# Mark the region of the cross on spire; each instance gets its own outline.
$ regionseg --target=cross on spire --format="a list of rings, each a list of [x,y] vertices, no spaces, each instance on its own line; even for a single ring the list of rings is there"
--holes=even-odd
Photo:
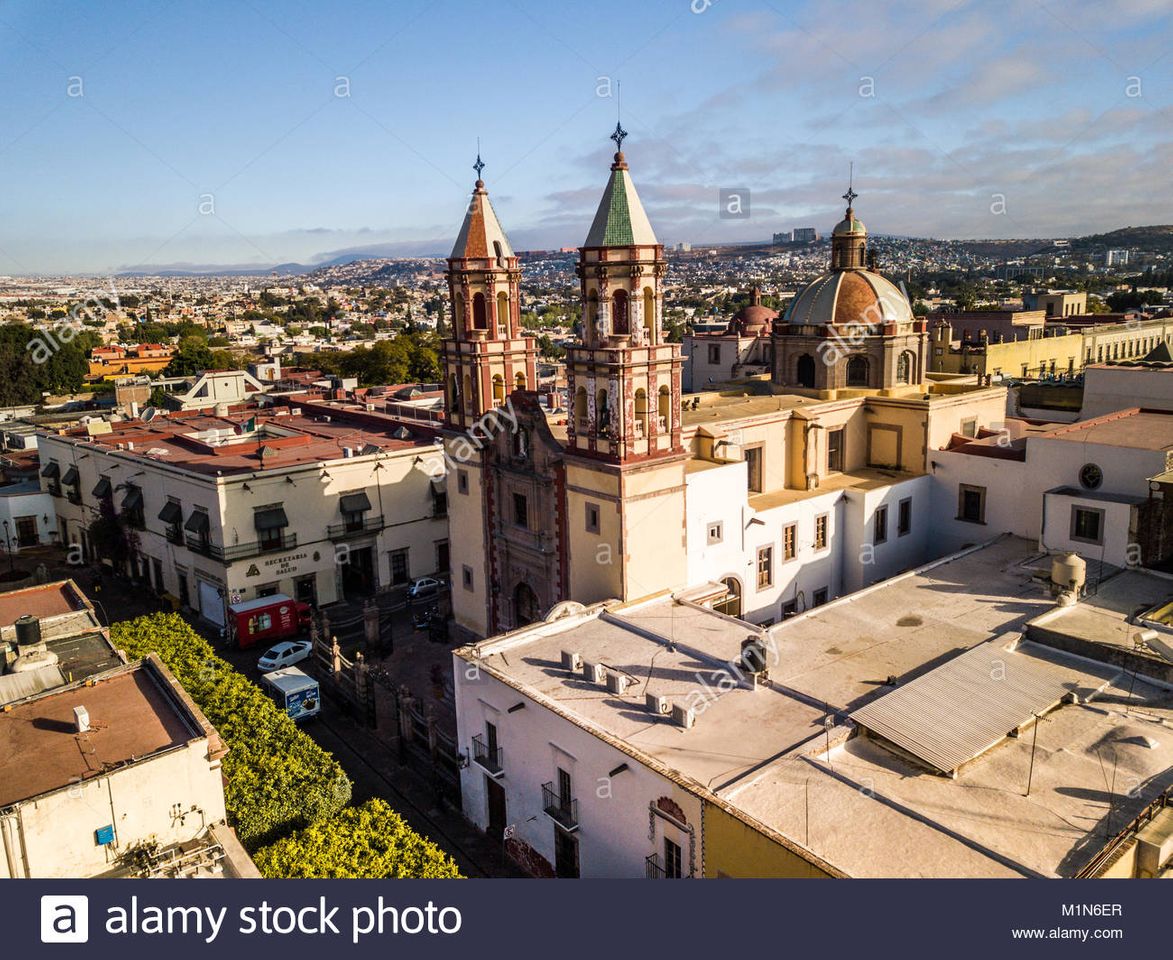
[[[622,142],[629,134],[623,129],[620,122],[617,122],[615,130],[609,137],[617,144],[617,151],[622,152]]]
[[[847,192],[841,196],[846,200],[849,208],[852,207],[854,199],[858,198],[858,194],[853,190],[853,169],[854,165],[852,161],[849,168],[849,187]]]
[[[477,174],[478,180],[481,179],[481,173],[485,166],[484,162],[482,160],[478,150],[476,160],[473,167]]]

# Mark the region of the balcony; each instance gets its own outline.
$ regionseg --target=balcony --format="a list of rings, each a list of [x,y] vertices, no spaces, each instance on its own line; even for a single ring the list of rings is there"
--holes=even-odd
[[[212,559],[229,562],[295,547],[297,543],[296,534],[287,534],[277,538],[272,538],[267,541],[255,541],[224,546],[212,543],[198,537],[188,536],[187,541],[188,549]]]
[[[543,805],[543,810],[560,828],[567,832],[575,832],[578,828],[578,804],[575,798],[561,796],[555,789],[552,781],[542,785]]]
[[[645,861],[645,875],[646,879],[679,879],[683,877],[680,872],[670,872],[666,867],[660,855],[656,854],[652,854],[647,857]]]
[[[328,528],[328,535],[331,540],[338,540],[375,532],[383,528],[384,524],[383,517],[379,516],[357,517],[330,524]]]
[[[500,747],[492,750],[482,735],[476,735],[472,738],[473,750],[473,759],[494,778],[498,778],[504,774],[503,763],[503,751]]]

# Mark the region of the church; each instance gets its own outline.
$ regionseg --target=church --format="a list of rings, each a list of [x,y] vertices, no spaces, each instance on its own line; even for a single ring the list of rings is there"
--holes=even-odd
[[[570,603],[636,599],[665,591],[757,624],[768,624],[931,560],[929,452],[946,446],[954,435],[999,428],[1005,418],[1006,389],[971,381],[932,382],[927,375],[928,329],[901,290],[875,270],[850,188],[844,218],[834,229],[829,269],[801,290],[781,317],[759,306],[737,321],[738,332],[769,340],[754,355],[761,368],[728,383],[706,383],[703,392],[684,394],[682,345],[667,342],[662,324],[667,260],[636,190],[617,124],[613,161],[577,265],[583,319],[577,341],[567,352],[568,409],[548,413],[535,393],[536,345],[521,329],[520,264],[491,204],[478,156],[476,184],[448,263],[452,335],[441,348],[445,379],[453,614],[464,636],[484,638],[557,614]]]

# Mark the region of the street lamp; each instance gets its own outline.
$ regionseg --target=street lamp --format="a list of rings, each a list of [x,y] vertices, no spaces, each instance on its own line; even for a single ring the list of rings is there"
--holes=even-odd
[[[12,549],[9,525],[9,519],[4,519],[3,524],[5,535],[5,546],[8,557],[9,565],[9,571],[13,579],[15,578],[14,559],[12,553]]]

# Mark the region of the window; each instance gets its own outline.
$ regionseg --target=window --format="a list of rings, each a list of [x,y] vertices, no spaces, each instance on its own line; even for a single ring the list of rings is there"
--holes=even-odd
[[[745,449],[744,455],[747,466],[747,487],[750,492],[760,493],[763,489],[762,482],[762,447],[755,447]]]
[[[770,587],[773,581],[773,551],[772,546],[763,546],[757,550],[757,586],[759,590]]]
[[[821,550],[826,548],[828,544],[828,522],[829,518],[827,514],[821,514],[815,518],[815,533],[814,546],[816,550]]]
[[[709,545],[720,544],[723,540],[723,522],[714,522],[707,525],[707,542]]]
[[[958,519],[968,522],[985,524],[985,519],[984,515],[986,492],[986,488],[967,484],[960,484],[959,491]]]
[[[401,548],[390,552],[391,581],[393,585],[406,584],[409,580],[409,553],[408,548]]]
[[[473,572],[470,566],[464,565],[462,568],[462,585],[464,589],[471,591],[474,587]]]
[[[682,877],[682,854],[681,847],[670,839],[664,837],[664,878],[677,879]]]
[[[886,505],[881,505],[875,510],[873,521],[873,543],[878,544],[886,542],[887,538],[888,522],[888,509]]]
[[[971,439],[977,436],[977,418],[966,418],[961,421],[960,428],[960,434]]]
[[[827,439],[827,470],[831,472],[841,472],[844,468],[844,431],[842,427],[828,430]]]
[[[720,363],[721,355],[721,348],[719,344],[712,344],[708,346],[708,362],[715,365]]]
[[[904,498],[899,501],[898,508],[898,536],[905,536],[911,532],[912,522],[912,498]]]
[[[469,491],[468,474],[466,470],[460,469],[457,474],[457,484],[458,494],[467,495]]]
[[[432,489],[432,493],[433,509],[432,516],[436,518],[446,517],[448,512],[448,497],[446,488],[433,484]]]
[[[600,533],[600,509],[598,505],[593,503],[587,503],[585,506],[585,519],[586,531],[592,533]]]
[[[782,619],[785,620],[795,616],[799,613],[797,600],[792,599],[783,603],[781,606]]]
[[[440,540],[435,542],[435,558],[436,570],[442,574],[447,574],[450,568],[450,559],[449,540]]]
[[[846,369],[846,379],[848,387],[868,387],[869,367],[867,358],[859,355],[848,358]]]
[[[796,554],[796,524],[788,524],[783,529],[783,557],[784,561],[794,560]]]
[[[526,495],[519,493],[514,493],[512,497],[513,503],[513,518],[516,525],[523,527],[528,527],[528,503]]]
[[[1102,543],[1104,511],[1101,509],[1073,506],[1071,524],[1071,539],[1078,541],[1097,545]]]
[[[812,597],[812,606],[816,607],[826,604],[828,601],[829,588],[823,587],[814,591]]]
[[[897,361],[896,376],[897,383],[902,384],[909,384],[912,378],[913,354],[909,351],[904,351],[899,356]]]

